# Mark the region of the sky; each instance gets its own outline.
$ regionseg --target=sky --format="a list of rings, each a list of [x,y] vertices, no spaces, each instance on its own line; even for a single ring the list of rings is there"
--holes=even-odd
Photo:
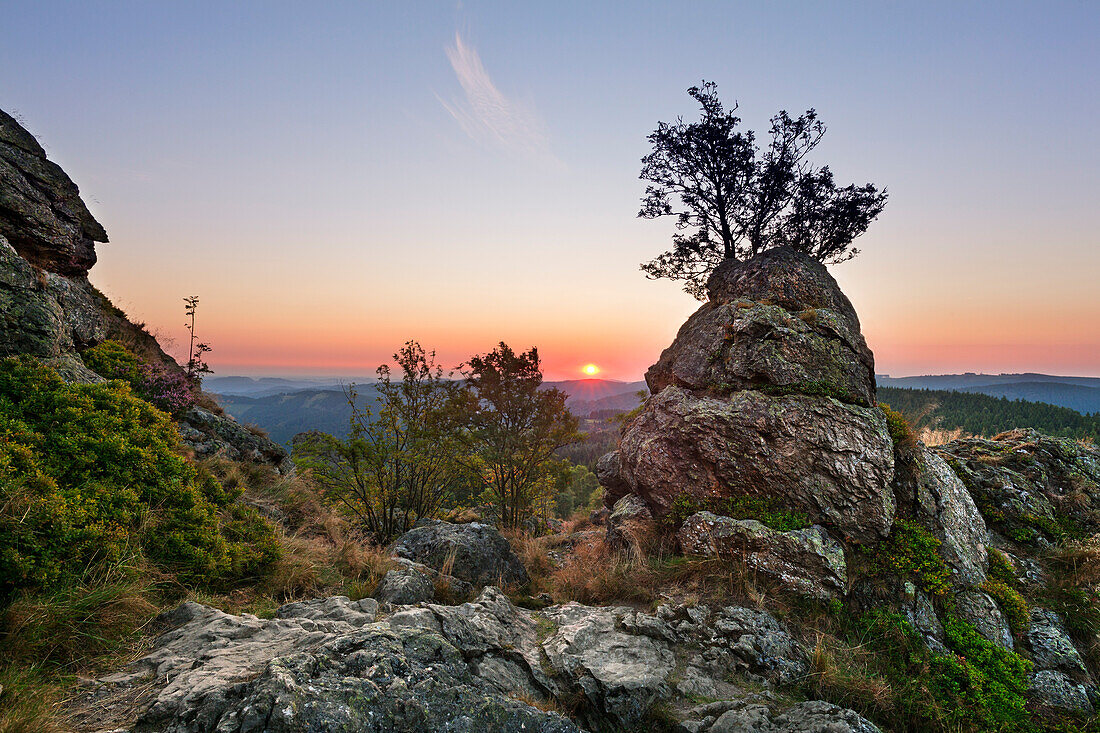
[[[640,161],[655,123],[697,112],[685,89],[711,79],[752,129],[762,129],[776,111],[815,108],[829,129],[815,156],[845,182],[872,182],[889,190],[888,208],[858,242],[862,256],[830,269],[856,307],[880,374],[1020,371],[1100,376],[1100,182],[1098,2],[551,2],[69,2],[0,0],[0,108],[18,116],[80,187],[85,201],[110,234],[90,280],[185,359],[184,296],[199,295],[197,333],[214,348],[208,360],[219,375],[367,375],[408,339],[419,340],[450,367],[503,341],[518,349],[538,346],[547,378],[576,378],[589,362],[611,379],[639,379],[698,304],[670,281],[648,281],[637,267],[669,246],[672,222],[638,219]]]

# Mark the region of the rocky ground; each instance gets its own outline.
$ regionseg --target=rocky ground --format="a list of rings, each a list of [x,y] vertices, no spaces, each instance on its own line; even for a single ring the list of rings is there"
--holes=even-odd
[[[288,604],[267,621],[250,615],[234,616],[189,601],[156,622],[171,629],[158,638],[151,652],[122,671],[99,680],[85,692],[80,706],[126,723],[126,730],[188,732],[339,730],[360,731],[523,731],[632,730],[676,724],[684,731],[874,731],[879,729],[856,713],[823,701],[798,701],[783,691],[796,688],[809,672],[809,654],[781,622],[765,611],[737,606],[660,605],[649,613],[629,606],[594,607],[572,602],[533,610],[517,608],[497,586],[485,586],[473,601],[451,606],[424,600],[411,604],[394,592],[393,575],[437,578],[440,571],[413,563],[388,575],[372,597],[356,602],[340,597]],[[518,561],[497,532],[487,525],[449,525],[438,523],[409,534],[431,534],[435,544],[470,549],[491,564],[515,567]],[[434,582],[422,591],[434,597]]]

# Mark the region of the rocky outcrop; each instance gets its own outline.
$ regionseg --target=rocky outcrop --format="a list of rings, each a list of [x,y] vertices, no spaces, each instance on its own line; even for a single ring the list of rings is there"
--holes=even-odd
[[[335,730],[433,732],[442,730],[565,733],[579,729],[560,715],[544,712],[503,695],[471,671],[459,650],[432,631],[417,627],[375,623],[376,601],[353,603],[343,598],[292,604],[279,610],[275,619],[264,621],[252,616],[232,616],[192,603],[184,604],[166,621],[183,625],[159,638],[152,652],[121,673],[104,679],[97,694],[104,698],[125,688],[151,684],[158,687],[130,729],[135,733],[243,733],[260,730],[281,731]]]
[[[230,615],[188,602],[161,621],[176,628],[161,636],[147,655],[119,673],[103,679],[86,695],[106,706],[113,697],[138,692],[142,703],[128,730],[173,733],[332,730],[399,731],[557,731],[638,729],[657,706],[686,730],[741,730],[733,725],[755,720],[763,731],[828,730],[870,732],[878,729],[855,713],[821,701],[792,703],[778,690],[799,683],[809,668],[806,653],[780,622],[765,612],[736,607],[662,606],[653,614],[625,607],[595,608],[572,603],[536,612],[515,608],[499,590],[488,587],[476,601],[457,606],[429,604],[403,608],[385,619],[377,616],[377,603],[336,598],[292,604],[280,608],[272,620]],[[577,723],[531,705],[572,710]]]
[[[976,439],[958,440],[935,449],[956,472],[974,498],[978,508],[990,526],[1009,540],[1030,545],[1049,546],[1070,531],[1093,533],[1100,531],[1100,449],[1066,438],[1051,437],[1034,430],[1014,430],[995,436],[992,440]]]
[[[67,276],[84,276],[96,261],[95,242],[107,242],[106,232],[90,213],[80,197],[78,188],[59,166],[47,159],[45,151],[35,138],[12,117],[0,110],[0,233],[27,262],[42,270]]]
[[[847,568],[843,549],[822,527],[816,526],[801,530],[787,531],[773,530],[754,520],[739,520],[700,511],[685,520],[677,535],[682,550],[687,554],[726,558],[736,563],[744,563],[748,575],[757,575],[787,591],[822,600],[843,595],[847,592]]]
[[[255,432],[241,425],[231,418],[196,406],[191,408],[180,417],[179,427],[181,439],[201,457],[219,455],[234,460],[270,464],[283,473],[290,473],[294,468],[286,449],[263,434]]]
[[[704,506],[712,499],[740,495],[763,497],[807,513],[812,521],[835,529],[842,538],[870,544],[888,535],[896,508],[890,484],[893,477],[893,449],[883,416],[875,407],[873,361],[852,306],[823,266],[792,249],[776,248],[745,262],[725,262],[713,273],[708,287],[709,299],[682,327],[676,339],[646,375],[652,394],[638,415],[625,424],[617,451],[602,458],[596,470],[610,503],[629,493],[639,496],[657,519],[665,515],[680,496]]]
[[[440,521],[432,521],[422,526],[416,527],[398,538],[390,548],[394,556],[426,565],[447,575],[453,576],[479,588],[491,584],[526,584],[529,579],[525,569],[508,542],[493,526],[476,522],[465,524],[452,524]]]
[[[108,339],[117,339],[148,362],[181,374],[181,368],[143,327],[132,322],[86,279],[88,271],[96,263],[95,242],[107,242],[106,233],[81,200],[77,187],[59,166],[48,160],[42,146],[13,118],[0,110],[0,357],[30,355],[52,366],[67,382],[102,382],[102,378],[84,365],[79,353]],[[261,435],[255,435],[231,419],[196,407],[180,419],[181,438],[200,456],[220,454],[231,459],[269,463],[284,473],[293,469],[285,449]]]
[[[894,496],[889,486],[893,475],[893,449],[881,412],[827,398],[802,395],[770,395],[750,389],[724,397],[698,395],[672,385],[649,399],[642,413],[627,425],[619,442],[623,477],[658,517],[666,513],[680,495],[704,503],[712,497],[745,494],[765,497],[806,512],[813,522],[836,528],[842,536],[870,543],[889,534],[895,511]]]

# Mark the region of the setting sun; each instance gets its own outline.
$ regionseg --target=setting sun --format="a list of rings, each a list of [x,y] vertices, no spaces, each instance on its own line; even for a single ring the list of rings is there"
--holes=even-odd
[[[590,376],[594,376],[600,372],[600,368],[596,365],[591,363],[586,365],[582,368],[583,373]]]

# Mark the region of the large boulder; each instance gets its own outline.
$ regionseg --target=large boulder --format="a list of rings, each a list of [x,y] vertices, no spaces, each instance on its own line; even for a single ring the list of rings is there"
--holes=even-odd
[[[639,495],[656,519],[664,517],[681,497],[702,508],[728,497],[749,495],[807,513],[811,521],[833,529],[841,538],[863,543],[875,542],[889,535],[896,509],[893,491],[894,451],[884,417],[876,408],[873,357],[864,340],[854,309],[823,265],[790,248],[776,248],[744,262],[726,261],[714,271],[708,285],[709,299],[686,323],[646,376],[652,395],[623,429],[617,450],[602,458],[596,468],[609,506],[627,494]]]
[[[615,503],[606,521],[606,540],[611,547],[619,550],[636,548],[643,543],[653,527],[653,519],[648,507],[640,497],[630,493]]]
[[[844,537],[870,543],[889,534],[896,509],[890,483],[893,476],[893,448],[882,413],[876,409],[847,404],[831,398],[802,395],[770,395],[754,390],[739,391],[727,397],[702,396],[672,385],[649,399],[643,412],[627,425],[619,443],[623,477],[658,517],[667,513],[678,497],[687,496],[702,504],[717,496],[750,495],[769,498],[807,512],[812,522],[836,528]]]
[[[847,568],[843,548],[823,528],[816,526],[801,530],[783,531],[773,530],[754,520],[739,520],[700,511],[686,519],[677,535],[682,550],[687,554],[734,559],[744,563],[748,572],[757,574],[784,590],[821,600],[844,595],[847,591]]]
[[[526,584],[529,580],[526,570],[506,539],[492,526],[476,522],[461,524],[434,521],[409,531],[395,541],[390,551],[397,557],[423,564],[478,587],[496,584]]]
[[[728,261],[717,267],[708,284],[708,301],[682,326],[674,342],[645,375],[649,388],[654,395],[669,385],[714,392],[769,388],[782,392],[816,391],[869,407],[875,404],[874,359],[864,340],[854,308],[823,265],[790,248],[774,248],[744,262]]]

